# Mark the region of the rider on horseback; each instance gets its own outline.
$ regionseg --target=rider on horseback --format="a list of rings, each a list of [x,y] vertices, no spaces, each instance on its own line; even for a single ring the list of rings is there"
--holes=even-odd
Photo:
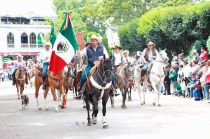
[[[48,82],[47,79],[47,72],[49,64],[51,53],[52,52],[51,49],[51,43],[49,42],[48,41],[45,45],[45,50],[43,51],[42,52],[40,56],[40,59],[42,63],[42,72],[43,86],[42,88],[45,90],[47,87]]]
[[[153,60],[155,60],[157,55],[158,55],[158,51],[156,50],[155,45],[154,43],[150,41],[147,45],[148,47],[149,48],[145,48],[142,54],[143,62],[144,60],[144,65],[143,69],[148,71],[148,73],[149,73],[152,67]]]
[[[91,42],[90,45],[89,45],[81,51],[80,50],[80,55],[82,56],[86,55],[87,57],[88,64],[84,71],[83,72],[81,76],[80,87],[79,96],[77,96],[77,99],[80,99],[82,94],[82,88],[85,83],[87,79],[87,77],[91,70],[97,62],[98,59],[101,59],[101,56],[102,58],[104,54],[106,58],[110,58],[109,57],[108,53],[106,49],[102,44],[103,43],[100,43],[99,39],[96,35],[92,35],[90,41]]]
[[[23,61],[23,56],[19,54],[17,57],[17,60],[15,62],[13,68],[14,66],[13,71],[14,69],[12,76],[13,81],[13,85],[15,85],[16,81],[15,80],[15,74],[20,65],[24,66],[25,69],[26,65],[24,59]]]

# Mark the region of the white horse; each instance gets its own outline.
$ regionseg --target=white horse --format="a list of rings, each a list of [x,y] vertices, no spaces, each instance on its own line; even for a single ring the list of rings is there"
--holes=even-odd
[[[155,60],[153,61],[153,65],[151,69],[149,77],[151,84],[152,87],[154,91],[153,96],[153,105],[154,107],[157,103],[157,106],[160,106],[159,99],[161,88],[163,86],[164,76],[164,71],[163,69],[165,65],[168,61],[167,52],[166,54],[165,50],[161,50],[157,55]],[[135,71],[135,79],[138,90],[141,105],[145,105],[145,94],[148,84],[148,79],[146,76],[143,81],[143,85],[141,86],[140,82],[141,78],[141,70],[138,66]]]

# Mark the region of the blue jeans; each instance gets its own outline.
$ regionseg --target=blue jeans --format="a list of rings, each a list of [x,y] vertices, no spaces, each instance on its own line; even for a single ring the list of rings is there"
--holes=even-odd
[[[206,100],[209,100],[209,94],[210,84],[205,84],[203,88],[204,93],[203,94]]]
[[[46,77],[47,76],[47,72],[49,64],[48,62],[44,63],[43,63],[42,76]]]
[[[91,68],[94,66],[89,65],[85,68],[85,72],[84,70],[81,76],[80,85],[80,90],[79,90],[80,92],[82,88],[87,79],[88,73],[89,75]]]
[[[112,73],[112,84],[114,87],[115,81],[115,73]]]

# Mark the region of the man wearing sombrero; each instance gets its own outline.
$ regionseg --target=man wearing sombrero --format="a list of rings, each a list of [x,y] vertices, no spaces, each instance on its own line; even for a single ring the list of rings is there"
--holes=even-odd
[[[16,82],[15,81],[15,74],[20,65],[24,66],[25,68],[26,66],[26,64],[24,60],[23,61],[23,56],[19,54],[17,57],[17,59],[14,64],[13,69],[12,80],[13,78],[13,84],[14,86]]]
[[[123,64],[123,57],[121,53],[120,52],[121,47],[118,46],[118,45],[114,45],[116,46],[112,49],[114,49],[112,60],[112,64],[114,65],[114,73],[116,71],[117,67]]]
[[[90,39],[90,44],[80,52],[81,57],[82,56],[86,55],[88,63],[88,64],[83,72],[81,76],[80,85],[80,87],[79,96],[75,98],[80,99],[82,94],[81,90],[87,79],[87,77],[90,72],[92,68],[96,63],[96,61],[105,55],[105,58],[109,58],[109,57],[108,53],[106,49],[102,44],[101,42],[100,44],[100,40],[96,35],[92,35]]]
[[[156,59],[157,54],[158,56],[158,51],[156,50],[155,45],[152,41],[148,42],[147,46],[149,47],[145,48],[142,54],[143,58],[142,56],[144,63],[144,70],[147,70],[148,68],[148,72],[150,72],[152,65],[153,60]]]
[[[42,65],[42,74],[43,84],[42,88],[44,91],[47,87],[48,82],[47,79],[47,72],[49,65],[50,57],[52,52],[51,48],[51,44],[52,43],[48,42],[44,45],[45,47],[45,49],[41,52],[40,57],[40,58]]]

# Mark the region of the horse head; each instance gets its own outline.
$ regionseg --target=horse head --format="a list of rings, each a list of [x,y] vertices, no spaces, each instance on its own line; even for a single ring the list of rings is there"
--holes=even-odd
[[[109,58],[105,59],[103,59],[101,63],[101,68],[103,72],[103,77],[104,77],[103,81],[103,85],[105,85],[110,82],[112,81],[112,66],[111,59]]]
[[[166,49],[162,50],[161,49],[159,53],[161,60],[165,63],[167,63],[169,60],[168,55],[167,57]]]

